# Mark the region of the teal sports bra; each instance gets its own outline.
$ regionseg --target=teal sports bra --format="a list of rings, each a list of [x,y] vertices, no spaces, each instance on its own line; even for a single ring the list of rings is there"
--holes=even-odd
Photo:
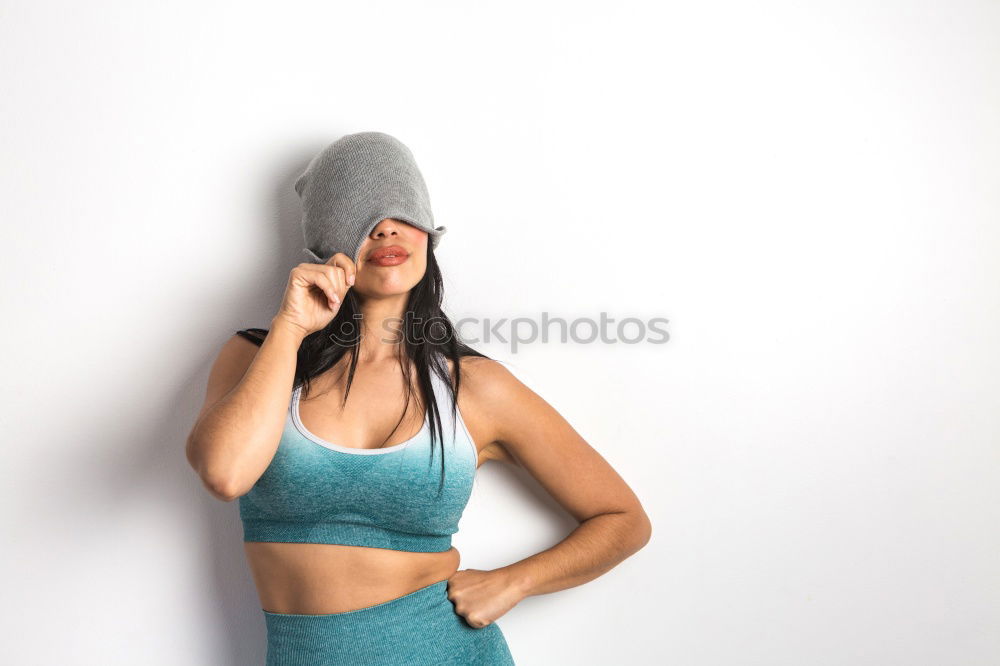
[[[446,384],[432,372],[431,380],[440,413],[445,457],[445,479],[441,485],[441,442],[434,443],[432,457],[430,424],[426,416],[422,428],[415,436],[399,444],[377,449],[359,449],[325,441],[304,427],[298,410],[301,386],[293,390],[280,441],[272,461],[253,487],[238,500],[245,541],[341,544],[418,552],[438,552],[450,549],[451,540],[470,497],[475,476],[478,452],[459,411],[452,420],[450,393]]]

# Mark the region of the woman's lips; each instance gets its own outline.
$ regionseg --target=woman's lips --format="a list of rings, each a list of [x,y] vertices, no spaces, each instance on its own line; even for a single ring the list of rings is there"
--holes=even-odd
[[[373,252],[368,261],[378,266],[396,266],[406,261],[409,255],[404,249],[398,246],[388,246],[390,247],[381,248]]]

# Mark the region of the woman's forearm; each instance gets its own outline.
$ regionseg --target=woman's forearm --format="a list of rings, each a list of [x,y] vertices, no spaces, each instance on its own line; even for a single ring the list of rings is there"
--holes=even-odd
[[[519,588],[524,597],[549,593],[573,587],[592,580],[605,573],[643,547],[649,540],[651,533],[650,521],[643,511],[600,514],[584,521],[562,541],[548,549],[504,567],[499,570],[510,576],[513,585]]]

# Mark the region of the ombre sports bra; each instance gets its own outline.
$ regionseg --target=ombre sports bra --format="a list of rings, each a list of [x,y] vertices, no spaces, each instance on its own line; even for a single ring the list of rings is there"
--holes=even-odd
[[[446,384],[431,371],[431,380],[441,419],[445,468],[444,481],[441,485],[441,441],[435,442],[431,450],[430,424],[427,418],[417,435],[397,445],[374,449],[347,447],[318,438],[303,425],[299,415],[300,386],[293,390],[281,438],[273,459],[251,490],[238,499],[245,541],[341,544],[418,552],[447,551],[473,489],[478,453],[460,413],[452,420],[450,393]]]

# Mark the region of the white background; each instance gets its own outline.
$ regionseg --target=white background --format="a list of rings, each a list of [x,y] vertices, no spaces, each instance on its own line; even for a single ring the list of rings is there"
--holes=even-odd
[[[674,664],[688,666],[986,665],[1000,663],[1000,493],[999,126],[1000,6],[990,2],[469,3],[33,2],[0,4],[0,178],[3,323],[2,347],[4,662],[12,664],[255,664],[263,661],[264,623],[243,555],[237,505],[211,499],[184,458],[184,442],[200,406],[211,361],[234,329],[268,324],[302,244],[294,179],[314,154],[343,133],[378,129],[410,146],[428,182],[437,223],[450,227],[439,248],[450,316],[667,317],[669,344],[478,345],[490,356],[511,362],[629,482],[653,519],[649,546],[589,584],[525,600],[499,620],[519,666],[559,664]],[[456,541],[466,568],[500,567],[557,543],[574,525],[529,476],[493,462],[482,468]]]

